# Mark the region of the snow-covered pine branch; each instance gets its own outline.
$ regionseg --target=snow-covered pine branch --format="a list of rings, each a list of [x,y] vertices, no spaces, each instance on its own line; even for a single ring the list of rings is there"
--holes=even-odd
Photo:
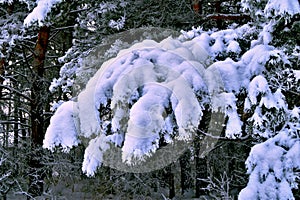
[[[30,26],[32,23],[37,21],[40,26],[44,25],[43,24],[43,22],[46,17],[48,13],[50,13],[52,7],[56,4],[60,3],[63,0],[39,0],[38,2],[37,0],[37,5],[33,10],[24,20],[24,25],[26,26]]]
[[[291,190],[297,187],[297,183],[299,167],[299,107],[284,90],[282,82],[287,82],[298,91],[299,75],[299,67],[295,65],[299,60],[299,51],[294,49],[295,39],[288,37],[289,41],[282,44],[274,43],[274,27],[287,15],[291,16],[299,13],[299,2],[292,0],[285,3],[279,0],[261,1],[255,1],[243,0],[244,8],[257,11],[254,15],[260,24],[249,24],[220,31],[205,31],[200,28],[194,28],[190,31],[183,31],[178,40],[167,39],[159,43],[147,40],[119,53],[117,58],[104,63],[79,96],[77,102],[72,102],[78,110],[72,113],[68,112],[62,116],[55,114],[53,118],[68,118],[72,120],[76,116],[81,129],[71,132],[72,138],[76,138],[68,147],[76,145],[83,138],[88,138],[89,142],[85,155],[83,169],[88,175],[93,175],[103,161],[104,153],[110,149],[111,145],[122,149],[122,161],[132,165],[150,156],[159,149],[159,142],[161,138],[167,143],[171,143],[175,140],[188,140],[193,129],[201,119],[202,107],[205,102],[211,103],[212,111],[221,107],[228,118],[225,132],[227,138],[239,138],[242,134],[242,124],[245,128],[244,132],[265,142],[254,146],[246,163],[250,177],[248,185],[240,194],[239,199],[293,199]],[[56,125],[51,123],[46,135],[50,139],[44,143],[48,149],[58,145],[64,145],[60,135],[55,135]],[[219,73],[217,82],[223,82],[222,87],[217,91],[219,97],[210,101],[200,98],[202,93],[213,94],[216,87],[212,82],[216,80],[209,76]],[[288,80],[275,78],[272,68],[288,68],[296,83],[292,83]],[[214,63],[204,71],[202,64],[206,65],[207,55]],[[249,115],[245,120],[241,121],[241,110]],[[242,98],[236,98],[242,90],[246,95]],[[281,83],[274,86],[273,79]],[[264,13],[269,13],[268,18],[264,18]],[[285,26],[285,32],[291,31]]]
[[[287,199],[289,200],[294,199],[292,189],[298,189],[297,180],[299,176],[294,172],[300,169],[300,162],[299,158],[300,152],[300,143],[298,135],[300,129],[300,125],[299,117],[300,111],[297,107],[290,111],[289,119],[287,121],[286,125],[275,137],[271,138],[264,142],[256,145],[252,148],[249,156],[246,162],[247,169],[248,169],[247,173],[250,174],[249,181],[247,187],[242,190],[239,195],[239,200],[258,199]]]
[[[55,146],[61,145],[65,148],[75,146],[80,142],[79,137],[91,139],[86,150],[83,165],[83,171],[92,176],[102,163],[103,155],[109,148],[108,143],[122,148],[122,161],[132,165],[150,156],[160,147],[160,139],[170,144],[175,140],[187,141],[192,139],[193,134],[197,128],[202,115],[203,104],[209,101],[203,97],[202,103],[197,100],[197,95],[208,93],[207,86],[204,79],[205,69],[203,65],[208,57],[207,52],[194,41],[181,42],[175,39],[168,38],[159,43],[152,40],[146,40],[120,52],[117,57],[104,63],[87,85],[85,89],[78,95],[78,102],[67,102],[61,105],[51,119],[51,123],[47,130],[43,147],[51,149]],[[80,124],[80,129],[76,131],[76,123]],[[67,134],[69,139],[65,140]]]

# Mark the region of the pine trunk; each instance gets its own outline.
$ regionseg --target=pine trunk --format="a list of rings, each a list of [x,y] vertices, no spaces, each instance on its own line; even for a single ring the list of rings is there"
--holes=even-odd
[[[190,164],[191,154],[189,149],[181,156],[179,162],[180,160],[181,176],[181,190],[182,194],[184,194],[193,188],[193,182],[191,176],[192,178],[191,171],[191,162]]]
[[[166,172],[165,177],[166,177],[169,188],[169,199],[171,199],[175,197],[175,184],[174,175],[172,171],[173,164],[170,164],[170,165],[166,167]]]
[[[201,137],[201,133],[199,132],[197,136],[194,141],[195,157],[196,180],[196,192],[195,196],[198,198],[202,195],[206,195],[206,190],[203,188],[207,188],[207,183],[202,179],[207,179],[208,174],[207,169],[207,161],[206,157],[202,156],[201,156],[203,149],[201,149],[201,145],[207,145],[202,143],[203,138]],[[206,132],[208,131],[209,123],[211,120],[211,114],[207,107],[203,112],[203,116],[198,128],[201,131]]]
[[[202,12],[202,0],[192,0],[192,7],[194,11],[196,14],[200,14],[201,16]]]
[[[46,51],[49,39],[49,35],[50,31],[49,27],[44,26],[39,29],[37,42],[34,51],[34,57],[32,65],[33,70],[34,74],[32,86],[31,91],[31,100],[32,98],[31,107],[31,128],[32,152],[29,165],[30,166],[29,185],[29,194],[34,197],[42,194],[43,190],[43,186],[42,165],[38,157],[37,153],[43,142],[44,134],[44,130],[43,103],[43,91],[44,85],[43,81],[44,71],[44,63]]]
[[[44,26],[45,27],[41,27],[39,32],[38,37],[37,43],[35,47],[35,53],[33,63],[33,67],[34,77],[32,85],[31,94],[31,100],[32,98],[31,107],[31,112],[32,140],[34,145],[42,145],[44,135],[43,130],[43,104],[42,100],[43,94],[42,94],[44,86],[43,84],[44,68],[44,64],[45,56],[49,38],[49,34],[50,30],[48,27]]]
[[[2,91],[3,87],[2,87],[4,80],[4,71],[5,59],[4,58],[0,58],[0,100],[2,97]]]

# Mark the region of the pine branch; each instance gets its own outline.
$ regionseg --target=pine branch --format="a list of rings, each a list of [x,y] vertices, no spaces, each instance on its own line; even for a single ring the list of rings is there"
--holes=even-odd
[[[224,141],[244,141],[248,139],[249,139],[250,135],[249,134],[245,136],[241,137],[233,138],[224,137],[220,136],[216,136],[203,131],[199,129],[198,130],[199,132],[205,136],[210,137],[210,138],[219,140]]]

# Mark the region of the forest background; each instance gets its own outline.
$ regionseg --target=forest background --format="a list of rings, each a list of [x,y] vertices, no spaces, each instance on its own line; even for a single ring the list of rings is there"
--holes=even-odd
[[[179,1],[135,1],[131,0],[97,1],[41,0],[37,2],[29,0],[0,0],[0,108],[0,194],[2,199],[132,199],[190,199],[194,198],[223,199],[300,199],[299,185],[300,159],[300,124],[299,83],[300,79],[299,58],[299,16],[300,10],[299,1],[261,0]],[[182,41],[189,41],[206,36],[210,39],[203,41],[209,53],[209,63],[220,70],[220,66],[231,67],[240,62],[249,73],[247,83],[236,90],[225,88],[225,92],[236,99],[228,104],[238,116],[240,128],[237,132],[227,132],[231,115],[226,115],[226,120],[214,148],[203,158],[196,153],[199,143],[196,139],[189,149],[176,161],[162,169],[147,173],[128,173],[105,166],[99,167],[93,177],[88,177],[82,170],[82,162],[84,158],[85,145],[81,144],[66,153],[56,149],[54,153],[42,147],[47,128],[54,113],[61,104],[72,99],[78,94],[74,88],[74,83],[86,84],[88,80],[97,71],[84,69],[82,61],[96,51],[100,56],[98,62],[101,63],[116,56],[118,52],[146,39],[160,40],[169,36],[177,37]],[[216,136],[206,134],[208,119],[204,117],[200,123],[199,136],[212,137]],[[131,31],[134,41],[122,37]],[[207,116],[214,111],[208,106],[205,110]]]

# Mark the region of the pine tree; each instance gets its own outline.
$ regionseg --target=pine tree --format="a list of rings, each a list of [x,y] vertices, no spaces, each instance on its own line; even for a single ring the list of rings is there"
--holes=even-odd
[[[247,187],[240,192],[239,199],[294,199],[292,189],[298,187],[297,178],[297,171],[299,168],[298,156],[299,158],[299,145],[297,139],[299,135],[299,103],[292,100],[294,98],[299,98],[299,81],[297,77],[297,72],[299,69],[297,52],[297,45],[299,41],[290,35],[300,31],[296,21],[299,17],[300,9],[299,2],[293,0],[285,2],[273,0],[263,4],[264,9],[260,10],[261,17],[265,16],[263,26],[257,41],[253,42],[253,45],[262,44],[271,45],[270,55],[265,64],[264,77],[260,76],[256,76],[249,85],[252,89],[246,102],[249,110],[255,110],[250,122],[252,129],[252,133],[262,139],[263,142],[254,146],[251,151],[246,163],[250,175]]]

